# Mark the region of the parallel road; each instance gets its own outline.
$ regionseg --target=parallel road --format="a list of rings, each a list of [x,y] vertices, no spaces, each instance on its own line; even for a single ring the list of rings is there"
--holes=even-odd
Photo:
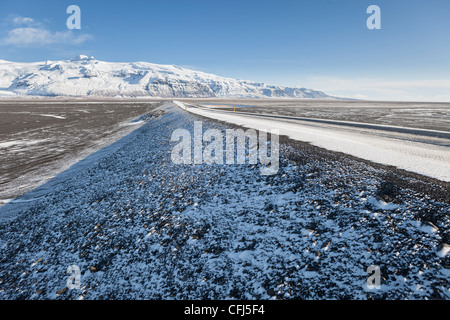
[[[308,142],[314,145],[331,150],[345,153],[375,162],[389,165],[435,178],[444,181],[450,182],[450,132],[435,130],[422,129],[346,121],[294,117],[282,115],[262,114],[248,112],[221,110],[189,104],[183,104],[185,110],[207,117],[260,130],[266,130],[277,129],[281,135],[287,135],[293,139]]]

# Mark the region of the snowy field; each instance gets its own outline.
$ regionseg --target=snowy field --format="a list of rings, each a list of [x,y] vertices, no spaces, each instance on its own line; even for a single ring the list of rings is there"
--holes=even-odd
[[[296,100],[283,99],[277,100],[262,100],[250,99],[246,100],[240,99],[233,100],[227,99],[190,99],[182,101],[189,102],[225,110],[230,110],[235,107],[237,111],[264,114],[270,114],[309,118],[315,118],[333,120],[358,122],[382,125],[388,125],[444,131],[450,131],[450,103],[403,102],[349,101],[311,100],[312,99]]]
[[[156,108],[159,104],[155,102],[138,103],[102,101],[76,102],[52,100],[30,100],[18,101],[0,101],[0,206],[14,198],[21,195],[52,178],[86,156],[110,144],[138,127],[143,123],[134,121],[138,117]]]
[[[174,165],[171,160],[171,134],[175,129],[184,128],[192,132],[194,121],[203,121],[203,130],[214,128],[224,131],[235,126],[200,117],[168,103],[165,114],[147,119],[146,123],[122,139],[81,161],[38,188],[0,208],[0,267],[0,299],[450,299],[450,221],[448,184],[415,176],[405,176],[395,168],[377,165],[285,138],[280,139],[280,168],[276,175],[260,176],[259,165]],[[80,289],[69,289],[67,267],[77,265],[81,269]],[[378,266],[381,272],[380,289],[367,287],[369,266]]]
[[[223,110],[207,105],[195,106],[189,105],[188,111],[202,116],[259,130],[265,130],[278,129],[280,135],[285,135],[293,139],[310,143],[316,146],[351,155],[374,162],[393,166],[450,183],[450,133],[448,126],[450,114],[450,108],[441,106],[430,116],[421,108],[410,108],[408,112],[400,112],[396,109],[390,109],[385,106],[380,109],[367,107],[363,109],[350,108],[348,103],[334,103],[335,107],[332,112],[330,109],[321,110],[316,102],[316,108],[320,110],[313,119],[302,106],[295,107],[243,107]],[[415,123],[421,124],[422,128],[408,125],[409,118],[416,118]],[[445,127],[447,123],[447,130],[437,130],[433,128]],[[392,121],[387,123],[382,119],[390,117]],[[352,120],[341,120],[344,115]],[[307,116],[299,117],[295,115],[303,113]],[[359,118],[361,122],[354,121]],[[329,115],[317,118],[325,114]],[[181,104],[182,110],[185,105]]]

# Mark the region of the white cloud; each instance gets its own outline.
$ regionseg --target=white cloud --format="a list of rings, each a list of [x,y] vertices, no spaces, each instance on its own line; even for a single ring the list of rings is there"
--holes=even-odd
[[[2,26],[7,27],[13,28],[26,27],[43,27],[42,23],[30,17],[25,17],[18,15],[11,14],[1,21]]]
[[[71,30],[57,31],[51,31],[46,28],[43,23],[37,21],[32,18],[15,15],[10,15],[4,20],[12,29],[9,30],[4,38],[0,39],[0,45],[6,46],[27,47],[38,47],[56,44],[77,45],[83,43],[88,40],[92,39],[92,36],[88,34],[77,34]]]
[[[34,24],[35,23],[34,19],[27,17],[16,16],[12,17],[12,23],[16,25],[25,25],[29,26]]]
[[[87,34],[76,35],[70,30],[59,32],[52,32],[42,28],[27,27],[23,28],[16,28],[9,31],[7,37],[0,40],[0,45],[11,45],[19,47],[41,46],[45,46],[53,44],[80,44],[92,38],[92,36]]]

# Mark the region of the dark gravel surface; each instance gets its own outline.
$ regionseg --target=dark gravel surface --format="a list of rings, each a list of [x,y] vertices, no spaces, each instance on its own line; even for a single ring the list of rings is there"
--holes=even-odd
[[[260,176],[259,165],[174,165],[169,156],[175,143],[170,141],[172,132],[180,127],[192,131],[194,121],[203,120],[203,129],[216,128],[223,131],[232,126],[199,118],[173,107],[166,114],[150,120],[120,144],[110,146],[111,150],[99,159],[73,167],[70,174],[53,180],[26,195],[30,202],[12,203],[0,208],[0,212],[16,212],[11,218],[0,222],[0,299],[345,299],[450,299],[450,257],[448,253],[450,221],[448,185],[334,153],[280,137],[280,169],[276,175]],[[379,266],[382,276],[380,289],[366,288],[367,268],[372,265]],[[81,269],[80,289],[67,289],[67,267],[77,265]]]
[[[133,126],[122,125],[154,109],[160,104],[156,102],[133,103],[119,102],[74,102],[42,102],[0,103],[0,200],[10,199],[29,191],[46,178],[52,177],[59,168],[68,166],[98,149],[111,143],[132,130]]]

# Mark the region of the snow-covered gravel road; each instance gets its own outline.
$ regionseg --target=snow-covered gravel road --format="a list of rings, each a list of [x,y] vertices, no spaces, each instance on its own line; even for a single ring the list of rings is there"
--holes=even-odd
[[[69,170],[19,199],[0,208],[0,250],[0,299],[317,299],[450,299],[450,217],[448,201],[435,199],[428,194],[397,185],[398,173],[304,144],[286,142],[280,143],[280,167],[277,175],[261,176],[258,165],[174,165],[171,160],[171,151],[175,143],[170,141],[172,132],[180,127],[193,131],[193,122],[203,120],[203,130],[213,127],[225,132],[229,125],[202,118],[169,104],[166,114],[150,120],[131,134],[97,154],[92,155]],[[81,269],[80,289],[67,289],[67,267],[75,265]],[[366,270],[373,264],[381,269],[381,289],[369,289],[365,284],[370,275]]]
[[[450,183],[450,132],[436,130],[407,128],[395,126],[332,120],[297,118],[273,114],[260,114],[244,112],[235,112],[210,108],[192,106],[188,108],[189,112],[206,117],[260,130],[278,129],[281,135],[285,135],[296,140],[308,142],[314,145],[334,151],[341,152],[374,162],[389,165],[444,181]]]

